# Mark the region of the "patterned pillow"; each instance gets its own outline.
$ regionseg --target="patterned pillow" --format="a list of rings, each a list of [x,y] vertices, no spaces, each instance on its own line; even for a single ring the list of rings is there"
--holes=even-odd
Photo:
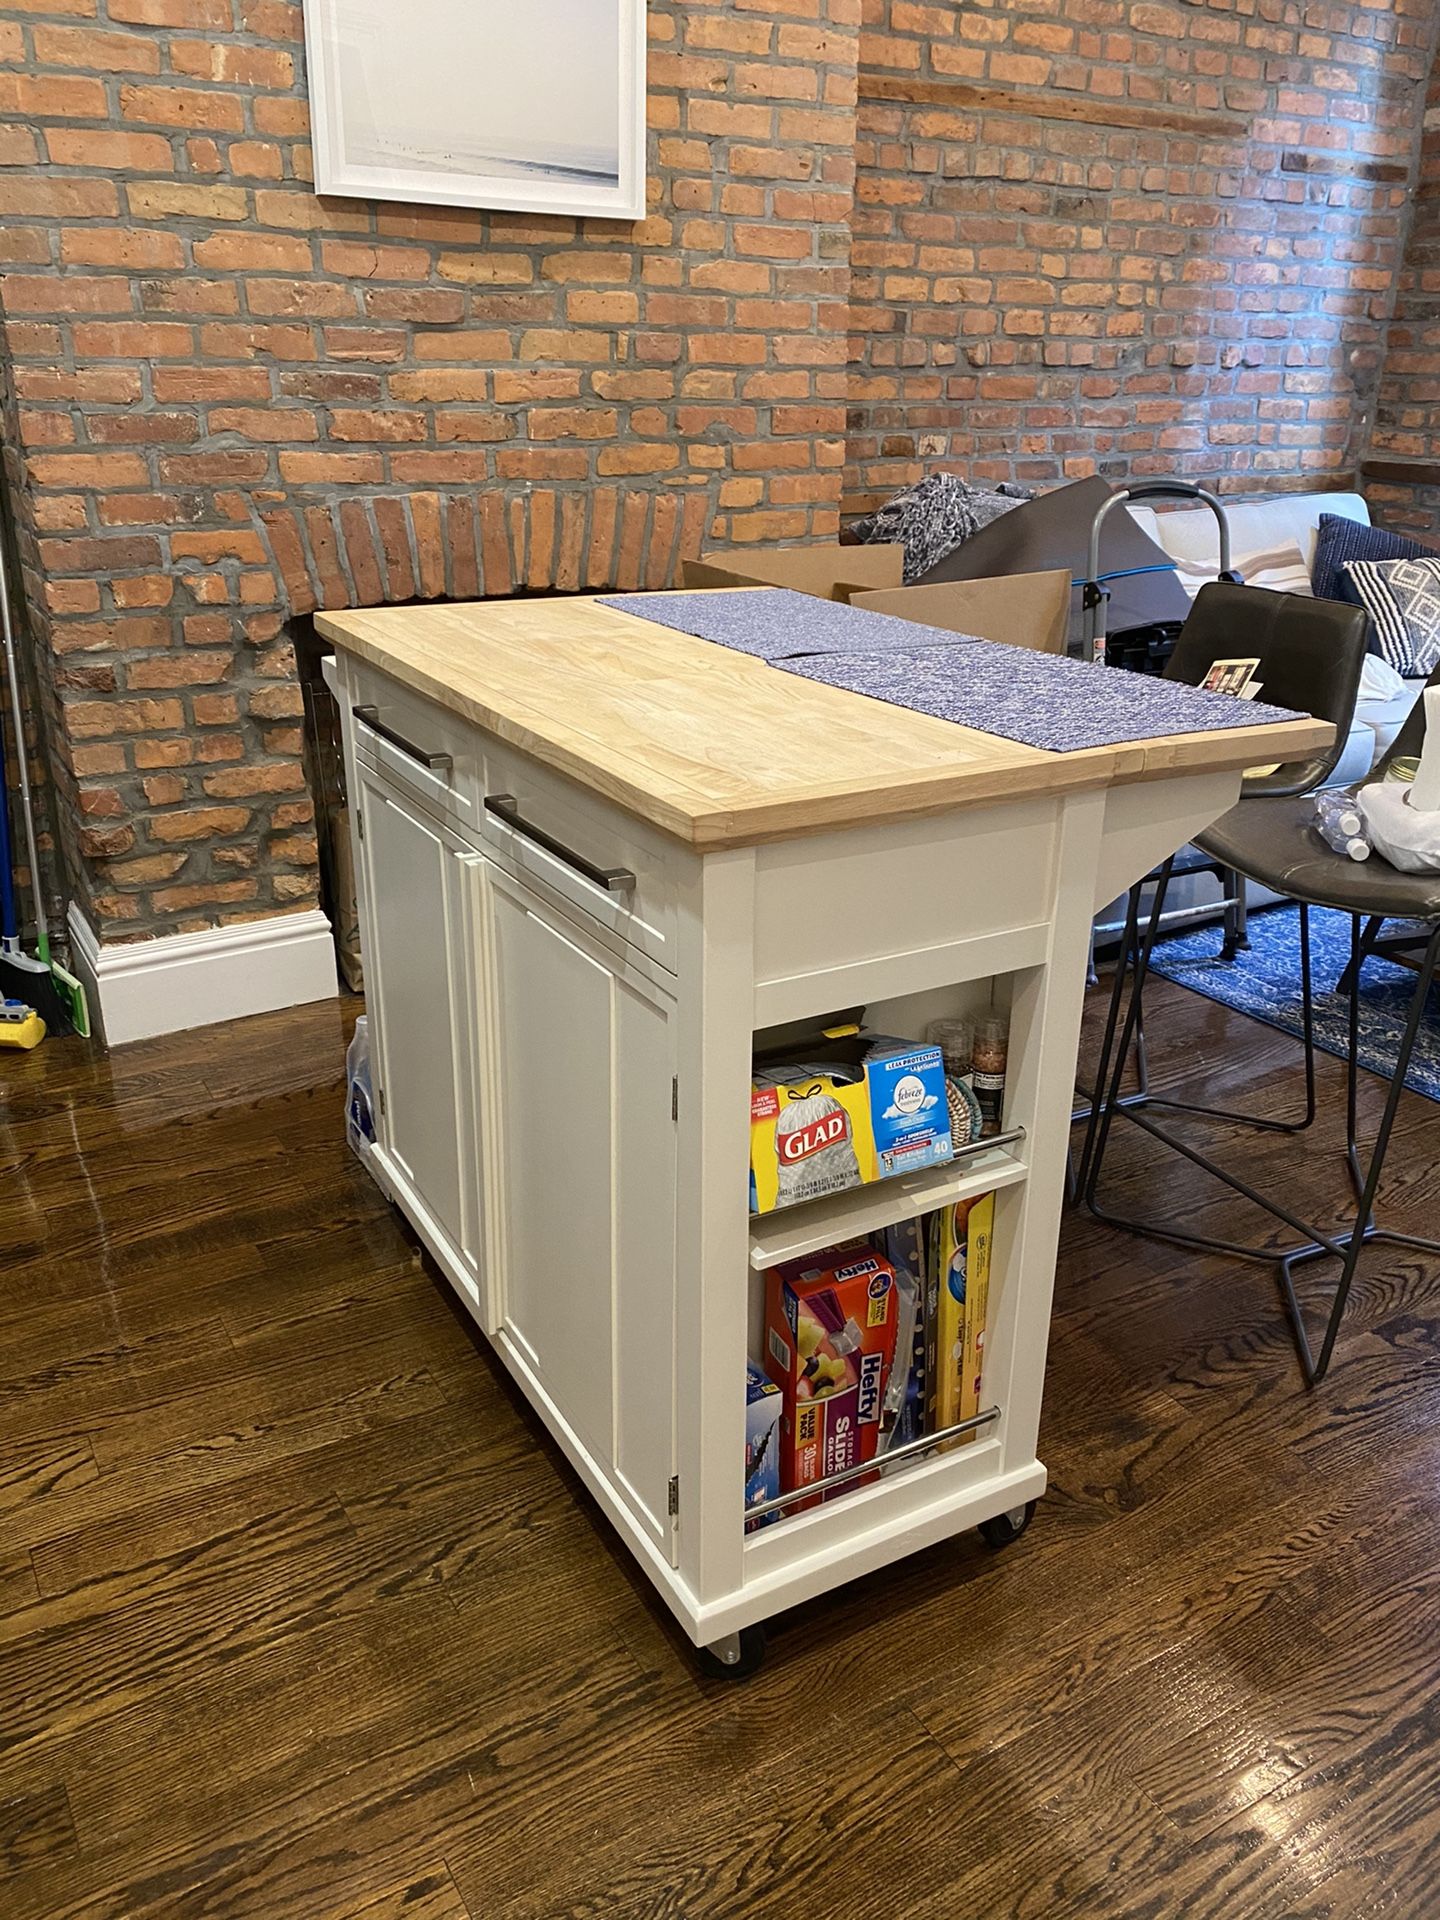
[[[1318,524],[1317,539],[1311,573],[1313,592],[1316,598],[1342,600],[1349,598],[1345,590],[1345,567],[1352,562],[1379,562],[1432,557],[1436,550],[1407,537],[1340,516],[1321,514]]]
[[[1031,497],[1030,490],[1005,482],[995,492],[981,489],[957,476],[942,472],[933,474],[890,498],[874,513],[852,524],[849,533],[863,543],[901,543],[904,550],[903,583],[910,586],[980,529]]]
[[[1408,678],[1427,676],[1440,661],[1440,555],[1423,559],[1398,559],[1382,562],[1350,562],[1345,569],[1360,601],[1371,616],[1382,657],[1399,673]]]

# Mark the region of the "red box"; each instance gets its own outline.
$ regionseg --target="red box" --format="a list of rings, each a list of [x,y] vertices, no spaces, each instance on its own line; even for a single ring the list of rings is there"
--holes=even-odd
[[[878,1444],[883,1393],[894,1358],[898,1312],[894,1268],[868,1245],[831,1250],[791,1262],[767,1273],[765,1367],[782,1392],[780,1476],[782,1492],[796,1491],[827,1476],[873,1459]]]

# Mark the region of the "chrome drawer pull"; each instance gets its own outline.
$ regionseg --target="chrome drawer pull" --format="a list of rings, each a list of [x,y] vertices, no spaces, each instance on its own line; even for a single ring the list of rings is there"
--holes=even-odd
[[[610,893],[618,893],[633,890],[637,883],[635,873],[625,868],[600,868],[521,816],[516,798],[510,794],[496,794],[484,798],[484,808],[502,820],[516,832],[529,839],[577,871],[592,883]]]
[[[365,724],[370,730],[420,764],[433,771],[450,771],[453,767],[453,756],[447,752],[432,752],[421,748],[381,722],[378,708],[373,705],[355,705],[352,709],[354,716]]]

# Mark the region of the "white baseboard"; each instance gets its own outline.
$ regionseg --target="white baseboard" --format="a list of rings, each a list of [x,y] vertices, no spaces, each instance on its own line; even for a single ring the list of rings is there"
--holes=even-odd
[[[332,929],[323,911],[314,910],[121,945],[103,945],[73,902],[68,915],[76,972],[87,989],[93,1026],[111,1046],[334,997],[338,991]]]

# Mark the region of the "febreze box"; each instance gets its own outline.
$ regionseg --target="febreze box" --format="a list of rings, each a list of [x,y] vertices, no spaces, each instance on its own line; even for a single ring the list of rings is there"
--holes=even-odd
[[[752,1077],[750,1211],[759,1213],[949,1161],[954,1156],[942,1057],[938,1047],[861,1035],[855,1026],[829,1029],[800,1056],[759,1062]]]
[[[894,1360],[897,1319],[897,1296],[893,1266],[864,1243],[808,1256],[767,1272],[765,1366],[782,1393],[780,1475],[782,1491],[791,1492],[874,1458],[879,1437],[883,1392]]]

